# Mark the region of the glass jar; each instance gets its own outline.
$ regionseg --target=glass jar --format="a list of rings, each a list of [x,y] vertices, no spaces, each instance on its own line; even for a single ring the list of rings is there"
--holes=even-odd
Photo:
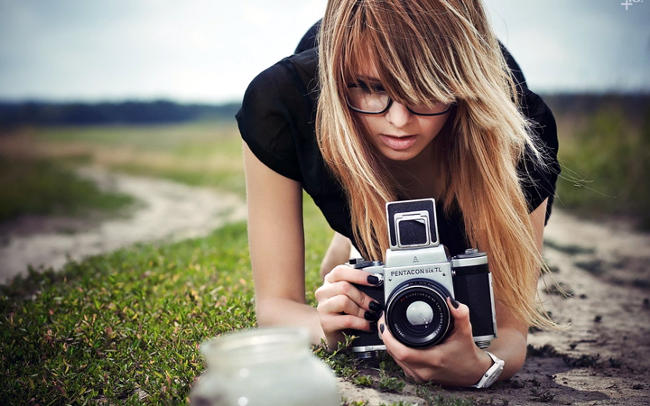
[[[207,363],[207,370],[199,379],[191,392],[191,404],[197,406],[236,406],[285,405],[334,406],[340,403],[335,376],[331,370],[311,352],[307,330],[293,328],[260,328],[229,334],[206,341],[201,345],[200,350]]]

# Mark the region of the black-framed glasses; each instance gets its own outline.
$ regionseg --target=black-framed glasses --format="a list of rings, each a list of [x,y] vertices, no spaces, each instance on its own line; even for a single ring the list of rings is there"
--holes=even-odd
[[[384,114],[391,107],[393,100],[380,85],[368,84],[360,80],[356,82],[349,84],[346,99],[348,107],[354,111],[365,114]],[[422,116],[435,116],[445,114],[452,108],[455,103],[448,104],[440,103],[429,105],[405,106],[411,114]]]

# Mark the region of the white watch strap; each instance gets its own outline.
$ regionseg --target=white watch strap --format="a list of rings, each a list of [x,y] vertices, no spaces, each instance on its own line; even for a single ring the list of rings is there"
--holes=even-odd
[[[488,351],[485,352],[489,355],[493,362],[493,364],[482,376],[478,383],[471,386],[474,388],[486,388],[492,385],[498,378],[501,374],[504,368],[505,362]]]

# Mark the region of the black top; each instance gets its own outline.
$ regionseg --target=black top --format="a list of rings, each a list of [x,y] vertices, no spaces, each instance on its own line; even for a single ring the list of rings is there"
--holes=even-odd
[[[316,49],[312,47],[282,60],[260,73],[251,83],[245,93],[241,109],[236,115],[241,136],[258,159],[275,172],[299,182],[320,209],[331,227],[354,242],[348,204],[342,187],[326,167],[316,141],[315,132],[316,103],[318,96],[317,72],[318,58]],[[531,212],[545,199],[549,198],[546,221],[550,215],[556,181],[559,170],[557,155],[558,144],[555,120],[550,110],[540,97],[528,89],[520,69],[505,47],[500,45],[523,97],[521,107],[526,116],[540,125],[534,129],[545,148],[550,171],[543,170],[527,159],[520,163],[519,170],[530,172],[533,182],[521,184]],[[461,254],[468,245],[465,233],[462,213],[456,211],[447,215],[436,205],[440,241],[449,249],[451,255]],[[297,51],[302,51],[307,33]]]

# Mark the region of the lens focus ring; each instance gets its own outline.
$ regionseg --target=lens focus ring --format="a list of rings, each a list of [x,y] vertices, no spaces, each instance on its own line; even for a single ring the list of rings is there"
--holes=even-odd
[[[434,281],[422,279],[414,279],[406,282],[396,288],[388,300],[385,313],[387,325],[395,338],[402,343],[410,347],[426,347],[437,344],[443,340],[451,329],[452,323],[451,314],[446,302],[446,297],[450,296],[449,291],[442,285]]]

